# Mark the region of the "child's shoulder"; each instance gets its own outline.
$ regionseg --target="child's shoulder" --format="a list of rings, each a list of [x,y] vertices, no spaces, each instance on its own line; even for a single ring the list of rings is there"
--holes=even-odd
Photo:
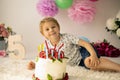
[[[74,36],[72,34],[68,33],[63,33],[59,35],[64,36],[66,37],[67,36]]]

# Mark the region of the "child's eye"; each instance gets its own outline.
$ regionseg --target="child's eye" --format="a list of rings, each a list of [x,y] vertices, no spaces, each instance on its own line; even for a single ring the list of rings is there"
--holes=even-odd
[[[55,28],[55,26],[52,26],[52,28]]]
[[[47,31],[49,31],[48,27],[46,30]]]

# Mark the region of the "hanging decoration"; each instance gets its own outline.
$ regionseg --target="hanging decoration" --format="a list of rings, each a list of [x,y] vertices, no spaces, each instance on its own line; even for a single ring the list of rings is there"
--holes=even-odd
[[[56,3],[59,8],[66,9],[70,7],[72,5],[73,1],[74,0],[55,0]]]
[[[91,22],[94,18],[95,13],[96,9],[96,8],[93,2],[86,0],[82,0],[84,1],[80,1],[76,3],[69,9],[68,10],[68,15],[70,18],[71,19],[74,21],[76,21],[78,23],[83,23],[81,24]]]
[[[115,16],[117,17],[109,18],[106,22],[106,30],[109,32],[111,32],[111,35],[113,33],[117,35],[119,38],[120,40],[120,10],[117,15]]]
[[[58,13],[59,9],[59,8],[64,9],[69,9],[67,10],[68,12],[68,17],[74,21],[78,23],[87,23],[92,22],[92,21],[94,18],[95,12],[96,14],[96,9],[95,2],[99,0],[39,0],[36,6],[37,8],[38,13],[41,15],[47,17],[45,16],[49,16],[53,17]]]
[[[89,0],[93,2],[99,1],[97,0]]]
[[[39,0],[36,7],[37,7],[37,9],[38,13],[42,15],[43,16],[51,16],[51,17],[55,16],[58,12],[58,8],[55,3],[54,0]]]

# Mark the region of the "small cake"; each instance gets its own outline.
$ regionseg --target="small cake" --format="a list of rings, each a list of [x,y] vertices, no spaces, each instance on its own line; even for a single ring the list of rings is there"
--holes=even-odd
[[[42,44],[40,50],[38,51],[40,51],[38,56],[36,57],[35,66],[35,74],[33,76],[33,80],[68,80],[68,74],[66,72],[66,63],[67,59],[64,55],[64,53],[65,52],[61,51],[61,49],[63,45],[63,44],[58,48],[56,48],[56,46],[52,49],[53,48],[49,48],[47,43],[45,40],[45,44],[47,45]]]

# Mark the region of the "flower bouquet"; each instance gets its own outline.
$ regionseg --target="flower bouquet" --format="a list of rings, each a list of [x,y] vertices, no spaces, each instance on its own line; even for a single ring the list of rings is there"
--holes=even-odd
[[[108,32],[115,33],[119,38],[120,40],[120,10],[116,17],[112,18],[109,18],[106,23],[106,29]]]
[[[6,56],[7,42],[7,40],[9,36],[10,35],[14,33],[10,27],[8,27],[6,28],[4,23],[0,23],[0,56]]]
[[[94,42],[92,43],[95,48],[100,56],[114,57],[119,57],[120,55],[120,49],[117,48],[110,44],[110,42],[109,42],[105,39],[101,42]]]
[[[0,23],[0,40],[4,40],[4,39],[9,37],[9,35],[16,33],[12,31],[12,28],[8,27],[6,28],[4,23]]]

